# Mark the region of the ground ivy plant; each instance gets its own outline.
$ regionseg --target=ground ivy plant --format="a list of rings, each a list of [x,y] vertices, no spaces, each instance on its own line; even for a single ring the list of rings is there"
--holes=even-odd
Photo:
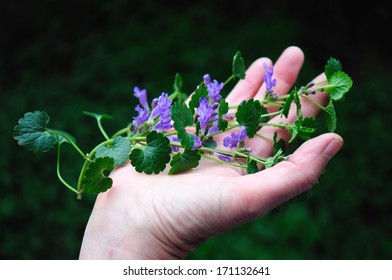
[[[83,112],[87,115],[95,119],[103,137],[103,141],[97,145],[88,153],[83,152],[72,135],[66,132],[48,127],[49,117],[45,111],[27,112],[14,128],[14,139],[28,150],[35,152],[47,152],[57,146],[57,177],[67,188],[76,193],[78,200],[85,193],[97,194],[108,190],[112,185],[112,180],[107,174],[116,167],[126,164],[128,160],[138,173],[157,174],[167,169],[169,174],[179,173],[197,167],[202,157],[224,164],[243,169],[249,174],[257,172],[263,168],[269,168],[286,159],[284,140],[278,138],[276,133],[272,140],[259,133],[262,126],[274,126],[291,132],[290,144],[297,139],[309,140],[317,130],[316,118],[303,116],[300,99],[305,99],[317,106],[325,113],[326,126],[329,131],[335,131],[337,119],[333,103],[344,98],[352,85],[352,80],[342,69],[341,63],[336,59],[330,57],[325,67],[325,81],[315,83],[311,82],[306,85],[294,89],[287,95],[279,96],[273,91],[276,84],[273,66],[269,67],[265,65],[264,83],[266,84],[266,94],[263,100],[250,99],[238,104],[229,104],[222,96],[222,91],[230,82],[240,79],[245,79],[245,64],[240,52],[237,52],[233,58],[231,76],[223,83],[211,78],[209,74],[204,75],[203,81],[195,88],[187,102],[187,94],[182,91],[183,82],[179,73],[174,76],[173,94],[163,93],[149,104],[146,90],[134,86],[134,95],[139,102],[135,109],[135,115],[126,126],[110,137],[102,126],[102,120],[111,118],[111,115]],[[76,187],[72,186],[65,181],[60,172],[61,146],[65,143],[71,145],[84,160]],[[246,146],[246,138],[260,137],[274,143],[274,154],[268,158],[260,157],[252,153],[252,147]],[[272,117],[280,115],[287,117],[292,104],[295,104],[297,118],[294,123],[271,123],[267,121]],[[329,96],[329,102],[325,107],[308,97],[317,92],[326,92]],[[222,133],[228,134],[220,144],[216,142],[216,136]],[[265,108],[274,106],[278,109],[270,112]]]

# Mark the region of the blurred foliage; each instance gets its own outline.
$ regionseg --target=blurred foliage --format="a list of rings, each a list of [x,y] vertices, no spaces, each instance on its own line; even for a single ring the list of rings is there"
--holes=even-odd
[[[389,51],[392,43],[384,40],[391,22],[391,11],[382,4],[375,3],[354,9],[347,3],[330,1],[314,8],[307,2],[281,1],[199,1],[195,4],[187,4],[183,1],[92,1],[33,1],[3,0],[0,9],[0,124],[2,155],[0,159],[0,259],[74,259],[78,257],[83,232],[94,202],[94,196],[79,201],[59,183],[55,174],[55,153],[32,154],[19,147],[12,138],[13,127],[26,111],[45,110],[52,117],[50,126],[70,132],[87,151],[100,135],[91,119],[81,113],[85,110],[114,115],[115,119],[104,123],[113,132],[131,119],[135,103],[131,89],[136,85],[147,89],[150,96],[157,96],[163,91],[171,91],[175,72],[183,76],[185,90],[192,91],[206,72],[220,81],[228,76],[232,57],[237,50],[241,51],[248,65],[259,56],[267,56],[274,60],[288,45],[297,45],[305,51],[306,60],[297,84],[303,84],[319,73],[330,56],[337,57],[354,80],[354,86],[346,101],[336,106],[338,114],[338,132],[345,138],[345,147],[331,163],[315,188],[310,191],[305,199],[296,199],[265,216],[207,241],[187,258],[194,259],[390,259],[392,255],[392,225],[390,221],[392,201],[390,132],[391,114],[388,108],[391,97],[387,85],[391,75]],[[64,153],[63,174],[70,181],[75,180],[81,163]]]

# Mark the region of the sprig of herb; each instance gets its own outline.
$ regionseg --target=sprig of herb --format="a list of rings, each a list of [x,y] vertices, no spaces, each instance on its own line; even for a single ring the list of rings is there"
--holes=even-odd
[[[84,153],[77,145],[74,137],[64,131],[48,128],[49,116],[43,111],[27,112],[14,128],[14,139],[28,150],[38,153],[49,151],[57,145],[57,174],[60,181],[80,199],[85,192],[95,194],[108,190],[112,185],[112,181],[107,175],[112,169],[125,164],[128,159],[137,172],[149,174],[158,174],[170,166],[168,173],[173,174],[198,167],[201,157],[213,160],[222,164],[243,168],[248,174],[258,172],[261,164],[266,168],[270,168],[286,158],[284,141],[275,134],[273,140],[258,133],[263,126],[273,126],[284,129],[291,133],[290,143],[298,139],[306,140],[311,138],[317,130],[316,118],[302,116],[301,99],[307,99],[326,113],[326,127],[330,132],[336,129],[337,118],[334,103],[343,99],[352,86],[352,80],[343,70],[340,62],[334,58],[329,59],[325,67],[325,80],[316,84],[312,82],[297,89],[293,89],[288,95],[278,96],[273,90],[277,80],[273,76],[274,69],[265,65],[266,71],[264,77],[266,92],[264,100],[250,99],[239,104],[230,104],[222,97],[221,92],[232,80],[245,79],[245,64],[240,52],[237,52],[233,59],[231,76],[223,83],[211,78],[209,74],[204,75],[203,80],[195,89],[187,104],[187,95],[182,91],[183,81],[179,73],[175,75],[172,94],[163,93],[149,104],[146,90],[134,86],[134,95],[140,102],[135,108],[136,114],[131,123],[118,131],[111,138],[106,132],[101,121],[105,119],[111,119],[111,115],[88,112],[83,113],[96,119],[98,127],[105,139],[88,153]],[[61,144],[69,143],[84,160],[76,188],[67,183],[60,174]],[[274,144],[274,154],[268,158],[262,158],[252,154],[252,147],[245,147],[246,140],[256,136],[268,140]],[[297,120],[293,123],[268,123],[270,116],[279,115],[287,117],[292,104],[296,105]],[[329,103],[325,107],[308,96],[318,91],[329,94]],[[223,149],[217,149],[216,136],[223,133],[227,135],[223,140]],[[266,106],[277,106],[276,112],[268,113]]]

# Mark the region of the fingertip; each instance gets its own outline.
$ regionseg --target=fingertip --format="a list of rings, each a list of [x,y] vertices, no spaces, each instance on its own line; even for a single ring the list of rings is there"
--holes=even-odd
[[[305,56],[303,51],[302,50],[302,49],[297,46],[288,46],[283,52],[283,54],[290,54],[290,57],[294,58],[300,61],[304,61]]]
[[[259,69],[263,69],[264,68],[264,64],[268,64],[266,65],[271,66],[272,64],[272,60],[270,58],[266,57],[261,57],[257,59],[251,64],[252,65],[248,68],[252,68],[254,67]]]
[[[299,67],[297,66],[301,67],[304,61],[305,57],[303,52],[299,47],[295,46],[289,46],[284,50],[279,58],[278,57],[277,63],[284,63],[285,67],[290,66]]]
[[[329,143],[326,145],[323,151],[323,155],[326,160],[326,161],[330,161],[338,152],[342,147],[344,143],[344,142],[343,138],[339,135],[334,133],[329,133],[329,135],[326,135],[330,137]]]

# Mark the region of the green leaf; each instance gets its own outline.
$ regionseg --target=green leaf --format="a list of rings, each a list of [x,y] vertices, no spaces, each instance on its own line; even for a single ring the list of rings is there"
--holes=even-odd
[[[188,126],[192,126],[194,124],[192,111],[187,107],[185,103],[181,102],[176,102],[171,108],[171,117],[173,121],[173,125],[176,130],[178,133],[178,137],[181,141],[182,146],[186,148],[192,148],[194,144],[194,136],[191,134],[186,132],[185,128]]]
[[[181,75],[178,73],[176,73],[174,82],[173,87],[174,91],[177,92],[181,92],[183,84],[183,81]]]
[[[248,156],[247,159],[247,173],[249,174],[253,174],[258,172],[259,171],[257,166],[257,162],[255,160],[251,160]]]
[[[240,51],[238,51],[235,55],[233,59],[232,68],[232,75],[241,79],[245,79],[246,74],[245,73],[246,69],[245,68],[245,64]]]
[[[132,166],[134,166],[137,172],[143,172],[147,174],[151,174],[153,173],[157,174],[165,169],[166,165],[170,160],[171,148],[169,139],[162,134],[155,131],[151,131],[146,137],[147,145],[143,147],[139,148],[134,148],[131,153],[129,157],[131,161]]]
[[[278,135],[276,131],[274,134],[274,135],[273,139],[274,153],[278,152],[279,150],[283,150],[281,151],[285,152],[286,146],[285,142],[282,138],[278,140],[277,141],[277,137]]]
[[[289,111],[292,103],[297,96],[298,98],[297,90],[295,89],[293,89],[290,93],[288,97],[286,99],[284,104],[282,108],[282,115],[284,115],[287,119]]]
[[[291,104],[294,103],[296,104],[297,116],[298,118],[302,118],[301,104],[299,95],[299,91],[297,89],[293,89],[290,93],[285,102],[282,108],[282,115],[284,115],[287,119],[291,106]]]
[[[83,113],[86,115],[94,118],[98,121],[100,121],[102,119],[113,119],[113,116],[106,114],[101,114],[92,112],[84,111]]]
[[[340,71],[333,73],[328,80],[328,81],[330,85],[324,87],[327,92],[329,92],[329,95],[331,99],[336,101],[339,100],[345,96],[345,95],[349,90],[352,86],[352,81],[350,77],[344,72],[343,71]]]
[[[170,171],[169,169],[169,174],[172,174],[184,171],[193,168],[197,167],[201,158],[200,153],[196,150],[194,151],[190,150],[186,150],[182,153],[178,153],[174,156],[173,157],[170,163],[171,167]]]
[[[334,132],[336,128],[337,118],[336,113],[332,99],[330,99],[329,104],[328,103],[327,107],[324,107],[324,111],[327,113],[326,118],[326,122],[328,131],[333,132]]]
[[[187,97],[186,93],[182,92],[183,82],[181,75],[178,73],[176,73],[173,85],[173,87],[175,95],[174,95],[177,99],[177,100],[181,101],[185,101],[187,98]]]
[[[228,112],[229,108],[229,104],[223,99],[221,99],[219,104],[218,111],[218,127],[220,131],[224,131],[227,127],[228,125],[228,121],[223,119],[222,116]]]
[[[177,102],[172,105],[171,110],[171,117],[174,123],[173,124],[174,128],[178,131],[184,129],[188,126],[192,126],[194,124],[192,111],[188,108],[186,104],[182,102]]]
[[[340,62],[337,59],[330,57],[325,67],[325,74],[327,78],[328,81],[330,78],[335,72],[340,71],[342,70],[342,66]]]
[[[113,158],[114,162],[114,166],[116,167],[116,166],[125,164],[131,150],[130,143],[125,137],[117,136],[119,137],[114,138],[112,144],[108,146],[101,146],[97,148],[95,156],[98,158],[108,157]]]
[[[196,89],[194,93],[192,95],[189,104],[189,110],[190,108],[192,115],[194,112],[195,108],[199,107],[200,101],[200,99],[208,96],[208,92],[207,87],[203,81]]]
[[[112,185],[112,179],[105,175],[106,172],[110,172],[113,168],[114,164],[113,158],[106,157],[102,158],[97,158],[89,164],[85,172],[81,182],[82,189],[87,192],[94,194],[99,194],[100,192],[104,192],[109,189]]]
[[[300,137],[301,139],[306,140],[310,139],[312,134],[316,131],[316,128],[317,124],[315,119],[311,117],[308,117],[304,119],[300,118],[293,124],[288,127],[289,130],[292,134],[291,138],[288,143],[290,143],[294,141],[296,137]]]
[[[194,135],[187,132],[186,131],[185,129],[178,131],[177,135],[181,142],[181,144],[184,148],[188,149],[193,147],[194,145]]]
[[[259,126],[260,117],[262,112],[262,108],[261,104],[258,100],[250,99],[247,101],[245,101],[241,103],[238,107],[236,115],[237,121],[239,124],[246,127],[246,132],[248,137],[251,138],[255,135]]]
[[[13,138],[17,141],[19,145],[24,146],[27,150],[35,152],[46,152],[53,148],[59,141],[65,140],[56,135],[54,135],[48,131],[47,126],[49,121],[49,117],[46,112],[43,111],[27,112],[23,118],[19,119],[18,124],[14,127],[14,131]]]

